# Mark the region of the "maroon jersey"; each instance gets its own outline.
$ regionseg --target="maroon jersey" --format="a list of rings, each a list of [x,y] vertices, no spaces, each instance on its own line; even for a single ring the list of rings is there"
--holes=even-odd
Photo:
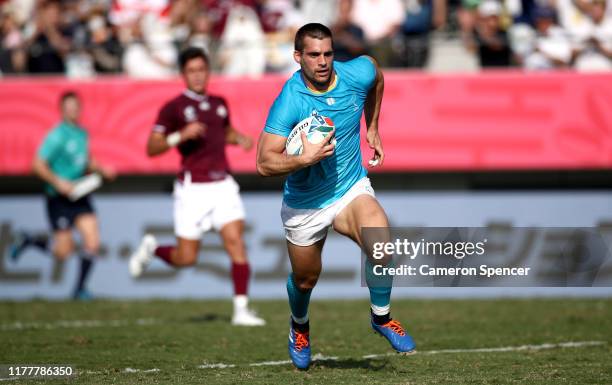
[[[201,138],[186,141],[178,145],[178,150],[181,155],[181,170],[178,175],[179,179],[183,180],[185,173],[190,172],[192,182],[208,182],[222,180],[229,174],[229,168],[225,152],[227,126],[230,124],[228,108],[223,98],[210,95],[203,95],[187,90],[165,104],[160,111],[153,131],[168,135],[174,132],[179,131],[189,123],[198,121],[206,125],[206,130]]]

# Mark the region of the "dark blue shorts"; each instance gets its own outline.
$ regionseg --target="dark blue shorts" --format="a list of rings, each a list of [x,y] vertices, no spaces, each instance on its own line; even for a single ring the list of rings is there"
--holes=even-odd
[[[63,196],[57,196],[51,197],[47,196],[46,203],[48,218],[51,226],[54,231],[71,229],[74,225],[76,218],[80,215],[94,213],[94,210],[88,195],[74,202]]]

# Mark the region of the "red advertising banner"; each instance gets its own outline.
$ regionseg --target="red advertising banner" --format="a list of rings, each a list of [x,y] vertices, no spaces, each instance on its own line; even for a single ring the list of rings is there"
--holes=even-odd
[[[387,72],[380,127],[386,154],[385,171],[568,169],[612,168],[612,74],[589,74],[559,73],[529,74],[514,72],[465,75],[431,75],[419,73]],[[163,173],[176,171],[179,163],[175,152],[156,158],[148,158],[145,153],[145,144],[158,110],[164,102],[182,91],[182,81],[135,81],[123,78],[102,78],[91,81],[72,81],[64,79],[17,78],[0,80],[0,174],[24,174],[29,172],[32,159],[45,134],[58,120],[58,95],[65,90],[73,89],[80,93],[84,102],[82,123],[90,133],[92,154],[102,162],[112,165],[121,173]],[[261,131],[271,104],[283,85],[285,77],[269,76],[259,79],[242,79],[212,78],[209,92],[224,96],[228,102],[234,127],[257,138]],[[237,172],[255,172],[255,149],[248,152],[229,147],[228,154],[233,170]],[[372,153],[362,138],[365,163]]]

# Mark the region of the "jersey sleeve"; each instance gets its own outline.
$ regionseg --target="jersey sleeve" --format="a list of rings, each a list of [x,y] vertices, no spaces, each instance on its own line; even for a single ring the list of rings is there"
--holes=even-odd
[[[368,92],[373,85],[376,78],[376,68],[374,64],[367,56],[361,56],[350,61],[344,63],[345,67],[350,74],[357,86],[367,92]]]
[[[223,128],[225,129],[231,125],[230,112],[229,106],[227,102],[223,97],[221,100],[221,106],[223,106],[224,110],[224,115]]]
[[[46,136],[39,148],[37,154],[39,158],[47,162],[48,162],[54,158],[60,149],[63,142],[61,135],[59,130],[55,129],[50,132]]]
[[[177,124],[177,120],[175,114],[175,110],[171,102],[164,105],[159,112],[155,124],[153,128],[153,132],[157,132],[166,135],[173,132],[178,130]]]
[[[288,92],[287,88],[284,88],[280,95],[275,100],[269,111],[264,130],[265,132],[282,136],[288,137],[295,124],[297,123],[295,109]]]

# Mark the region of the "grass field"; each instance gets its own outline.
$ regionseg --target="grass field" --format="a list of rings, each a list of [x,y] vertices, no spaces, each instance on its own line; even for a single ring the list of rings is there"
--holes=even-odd
[[[368,322],[368,303],[364,301],[313,301],[311,308],[311,329],[313,353],[321,357],[307,372],[296,371],[290,364],[275,361],[287,361],[286,343],[288,326],[287,306],[284,301],[255,301],[254,306],[270,323],[264,328],[236,328],[229,325],[230,301],[163,301],[129,302],[96,301],[88,304],[58,302],[0,303],[0,364],[72,364],[80,374],[70,379],[19,380],[8,383],[81,384],[320,384],[492,384],[523,383],[612,384],[612,300],[547,299],[543,300],[406,300],[393,302],[392,314],[406,325],[415,337],[419,352],[410,356],[393,355],[386,341],[371,332]],[[563,342],[600,341],[594,345],[564,347],[544,346],[496,351],[471,351],[475,349],[565,343]]]

